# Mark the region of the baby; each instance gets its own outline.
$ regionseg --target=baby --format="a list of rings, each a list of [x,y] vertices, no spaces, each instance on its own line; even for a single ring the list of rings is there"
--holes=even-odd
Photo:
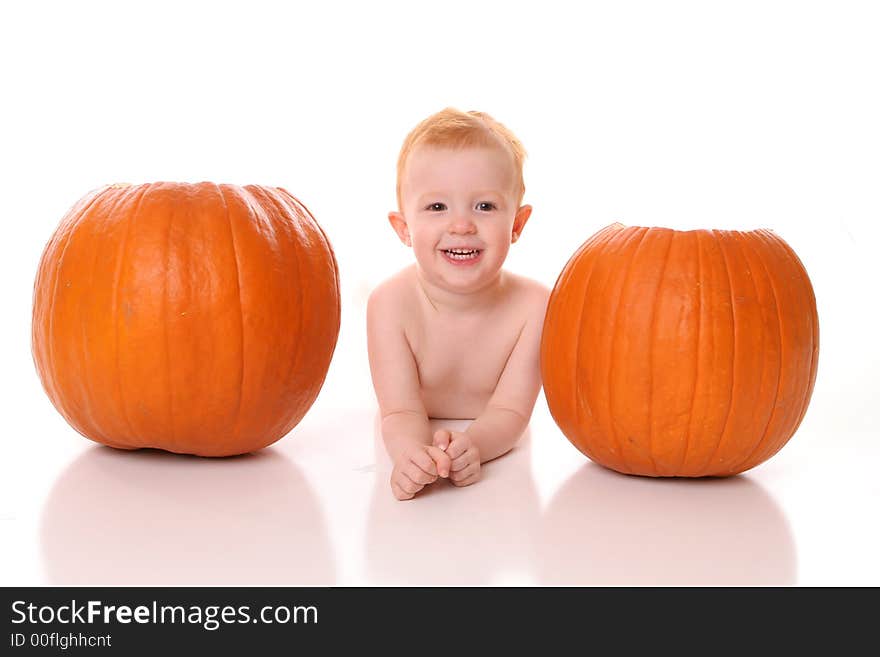
[[[513,134],[487,114],[446,109],[423,120],[405,139],[398,161],[397,195],[398,211],[389,213],[390,224],[402,242],[413,249],[415,262],[373,289],[367,305],[368,350],[372,377],[382,419],[382,436],[393,464],[391,490],[398,499],[409,499],[441,476],[462,487],[479,480],[482,464],[510,451],[526,428],[541,385],[539,356],[542,328],[549,291],[543,284],[502,270],[510,245],[519,239],[533,208],[521,204],[524,193],[522,167],[525,151]],[[464,431],[439,429],[432,434],[429,419],[474,419]]]

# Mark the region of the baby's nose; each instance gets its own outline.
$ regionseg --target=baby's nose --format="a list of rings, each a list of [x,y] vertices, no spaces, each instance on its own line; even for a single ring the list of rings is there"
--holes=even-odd
[[[455,234],[471,234],[476,232],[476,224],[471,219],[461,216],[453,219],[449,227],[449,232]]]

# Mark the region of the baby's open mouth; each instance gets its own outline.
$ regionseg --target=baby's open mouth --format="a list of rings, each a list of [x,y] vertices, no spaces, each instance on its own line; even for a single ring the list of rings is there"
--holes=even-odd
[[[473,259],[479,256],[482,251],[481,249],[467,249],[457,248],[455,249],[443,249],[442,252],[450,258],[454,260],[466,260]]]

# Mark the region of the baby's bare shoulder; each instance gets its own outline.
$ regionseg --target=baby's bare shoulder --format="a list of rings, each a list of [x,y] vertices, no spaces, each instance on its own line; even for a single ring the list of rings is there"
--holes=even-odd
[[[510,285],[510,296],[517,306],[531,316],[543,318],[551,291],[547,286],[540,282],[520,275],[508,274]]]
[[[380,318],[385,321],[400,319],[405,308],[411,306],[414,287],[413,283],[414,267],[410,266],[403,269],[382,282],[371,291],[367,301],[367,310],[368,318]]]

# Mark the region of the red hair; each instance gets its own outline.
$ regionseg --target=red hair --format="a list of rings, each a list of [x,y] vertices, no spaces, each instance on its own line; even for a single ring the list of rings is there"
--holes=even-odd
[[[486,113],[475,111],[464,112],[454,108],[448,107],[423,120],[406,136],[400,152],[397,167],[397,194],[398,208],[402,210],[401,195],[401,183],[408,157],[416,147],[424,145],[444,147],[455,149],[473,147],[501,148],[510,154],[514,163],[516,189],[521,203],[525,188],[523,177],[523,165],[526,155],[523,145],[509,129]]]

